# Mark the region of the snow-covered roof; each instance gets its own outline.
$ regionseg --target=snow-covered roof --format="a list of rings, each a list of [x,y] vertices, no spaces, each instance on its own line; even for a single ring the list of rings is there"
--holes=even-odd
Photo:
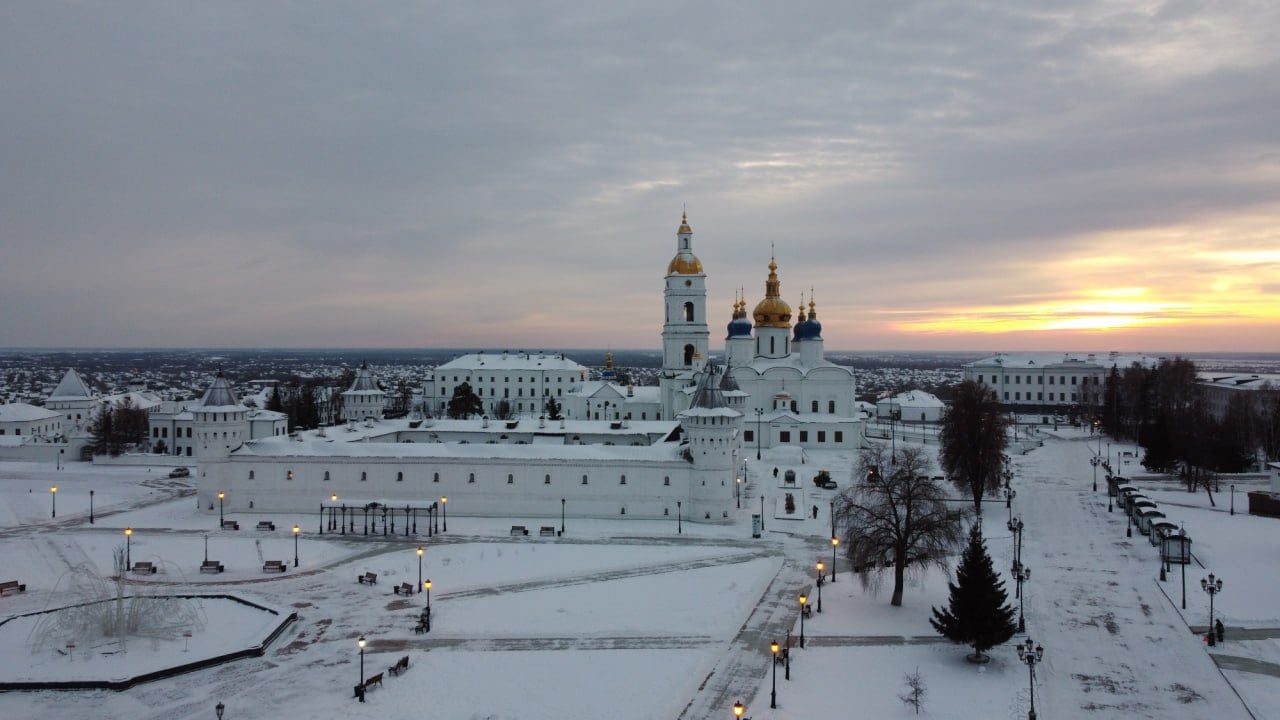
[[[902,408],[937,408],[944,407],[944,403],[935,396],[927,392],[919,390],[912,390],[878,401],[877,404],[895,405]]]
[[[25,403],[0,404],[0,422],[28,422],[52,419],[62,417],[62,413]]]
[[[224,375],[219,371],[213,382],[203,396],[197,408],[204,411],[229,412],[246,411],[246,407],[240,404]]]
[[[445,371],[502,370],[520,371],[537,370],[560,370],[577,372],[586,370],[585,366],[567,358],[561,354],[547,353],[523,353],[517,352],[487,353],[480,352],[461,356],[437,367],[437,373]]]
[[[48,399],[53,400],[73,400],[88,399],[92,397],[92,393],[86,384],[74,370],[69,368],[62,379],[51,394]]]
[[[965,368],[990,366],[1021,370],[1050,368],[1065,369],[1075,366],[1079,367],[1126,368],[1136,363],[1146,367],[1154,367],[1162,358],[1143,354],[1097,353],[1029,353],[1002,353],[965,364]]]
[[[578,463],[589,462],[623,462],[647,460],[678,460],[678,445],[674,443],[660,443],[648,445],[564,444],[504,444],[445,442],[417,443],[337,442],[329,439],[306,438],[298,441],[285,438],[272,438],[244,443],[233,455],[237,457],[251,456],[266,457],[301,457],[435,458],[440,459],[535,461],[540,460],[561,460]]]
[[[117,409],[127,404],[136,409],[150,410],[161,406],[161,400],[150,394],[130,391],[123,393],[114,394],[102,398],[103,402]]]
[[[1262,388],[1269,383],[1272,387],[1280,388],[1280,375],[1272,374],[1246,374],[1240,373],[1236,374],[1217,372],[1197,372],[1199,382],[1206,385],[1216,387],[1222,387],[1234,390],[1254,390]]]
[[[342,394],[375,394],[382,395],[386,394],[380,388],[366,365],[364,363],[357,371],[352,386]]]

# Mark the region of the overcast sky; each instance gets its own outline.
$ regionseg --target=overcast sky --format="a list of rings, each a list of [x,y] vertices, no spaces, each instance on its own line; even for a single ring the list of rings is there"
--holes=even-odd
[[[706,274],[713,349],[720,349],[736,292],[744,288],[749,309],[762,297],[771,252],[776,254],[784,298],[795,307],[813,290],[828,349],[1280,350],[1280,3],[1265,1],[760,2],[125,2],[89,3],[9,0],[0,11],[0,346],[654,348],[660,345],[663,279],[684,206]]]

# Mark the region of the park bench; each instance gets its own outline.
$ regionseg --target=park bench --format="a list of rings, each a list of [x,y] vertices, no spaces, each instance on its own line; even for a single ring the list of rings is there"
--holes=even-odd
[[[556,536],[556,529],[552,526],[541,526],[540,528],[539,535],[543,537],[552,536]]]
[[[521,525],[512,525],[510,531],[510,536],[529,536],[529,531],[525,526]]]
[[[371,572],[367,572],[362,575],[358,576],[358,583],[363,584],[376,584],[377,579],[377,575]]]
[[[142,574],[152,574],[156,573],[156,569],[151,561],[139,561],[134,563],[132,570],[132,572]]]
[[[266,560],[263,567],[263,572],[278,572],[282,573],[286,571],[287,567],[285,561],[275,560]]]
[[[215,560],[207,560],[201,563],[200,570],[201,573],[222,573],[225,569],[223,564]]]
[[[397,676],[408,669],[409,663],[409,656],[407,655],[402,657],[393,665],[388,668],[388,672],[395,676]]]
[[[413,594],[414,590],[413,586],[406,582],[405,582],[393,588],[394,594],[400,595],[402,594],[407,596]]]
[[[26,588],[26,585],[14,580],[0,583],[0,596],[13,592],[16,593],[25,592]]]
[[[222,529],[227,530],[234,530],[238,531],[240,529],[238,521],[232,520],[222,520]]]
[[[812,603],[807,603],[802,606],[802,615],[807,618],[812,618]]]
[[[265,520],[257,522],[256,530],[262,530],[273,531],[275,530],[275,526],[273,521]]]
[[[785,647],[779,650],[779,652],[774,655],[774,662],[777,664],[786,664],[789,653],[789,648]]]
[[[354,697],[360,698],[362,702],[365,692],[371,688],[374,684],[382,686],[383,673],[378,673],[365,680],[362,684],[358,684],[354,686]]]

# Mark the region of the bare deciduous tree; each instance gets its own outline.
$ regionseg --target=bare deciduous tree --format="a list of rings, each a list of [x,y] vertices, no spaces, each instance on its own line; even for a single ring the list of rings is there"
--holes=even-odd
[[[856,471],[855,484],[838,495],[835,502],[836,520],[847,556],[865,587],[878,587],[885,571],[891,567],[894,581],[891,605],[901,606],[907,568],[921,570],[931,565],[946,570],[946,559],[964,539],[962,524],[964,513],[948,506],[943,489],[929,478],[930,460],[925,451],[915,446],[898,450],[898,463],[891,468],[886,465],[888,456],[884,448],[877,446],[862,452]]]

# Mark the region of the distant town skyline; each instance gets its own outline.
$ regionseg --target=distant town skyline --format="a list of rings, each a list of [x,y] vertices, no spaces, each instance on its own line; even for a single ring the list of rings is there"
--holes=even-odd
[[[1242,1],[1207,6],[1115,0],[971,6],[908,1],[740,5],[685,3],[526,3],[360,5],[173,3],[82,6],[23,1],[8,7],[0,33],[0,347],[657,349],[660,345],[663,277],[684,208],[706,273],[713,353],[719,352],[737,293],[753,308],[775,256],[784,299],[796,309],[814,299],[828,349],[853,351],[1275,352],[1280,347],[1280,50],[1271,39],[1280,7]]]

